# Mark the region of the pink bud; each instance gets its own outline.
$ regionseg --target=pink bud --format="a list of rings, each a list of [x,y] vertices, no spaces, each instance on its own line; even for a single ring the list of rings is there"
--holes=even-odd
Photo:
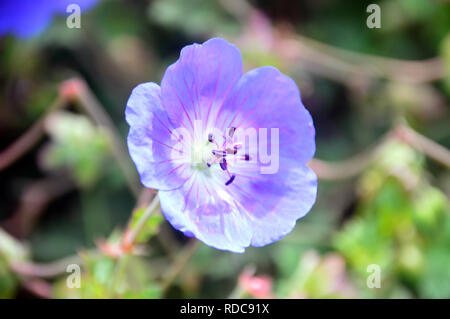
[[[244,271],[239,278],[239,285],[248,293],[252,295],[257,298],[271,298],[272,294],[272,279],[267,276],[254,276],[250,273],[248,271]]]

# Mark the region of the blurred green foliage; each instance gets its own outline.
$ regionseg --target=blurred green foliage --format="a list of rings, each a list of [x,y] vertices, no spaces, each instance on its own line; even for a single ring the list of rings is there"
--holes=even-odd
[[[96,127],[86,117],[66,112],[61,111],[52,115],[47,119],[46,128],[48,133],[52,140],[52,142],[45,151],[43,155],[43,163],[48,170],[57,170],[61,168],[69,169],[74,175],[75,180],[83,187],[91,185],[97,181],[108,158],[108,138],[106,134]]]
[[[29,253],[27,249],[23,246],[17,243],[12,237],[2,230],[0,228],[0,299],[8,298],[12,298],[15,294],[19,287],[19,279],[13,272],[10,268],[10,264],[14,262],[20,262],[25,260],[29,258]]]
[[[436,263],[441,262],[442,255],[447,256],[449,250],[436,243],[437,234],[445,234],[448,230],[446,225],[450,217],[450,207],[447,197],[439,190],[428,183],[424,170],[422,156],[404,144],[393,143],[387,146],[377,163],[361,177],[361,200],[356,210],[358,216],[346,224],[342,231],[335,236],[335,246],[362,279],[367,277],[367,265],[374,264],[381,265],[383,281],[382,285],[385,295],[397,288],[398,283],[391,279],[404,280],[404,284],[410,286],[420,297],[431,298],[438,296],[448,297],[448,285],[426,285],[427,289],[421,290],[424,281],[433,280],[426,275],[431,269],[435,269]],[[435,270],[442,278],[448,277],[448,271]]]
[[[444,64],[445,79],[444,81],[446,88],[447,92],[450,96],[450,34],[445,37],[446,38],[442,41],[441,50],[441,54]]]
[[[154,282],[149,265],[141,258],[129,256],[124,256],[117,260],[95,253],[82,253],[84,269],[80,288],[67,288],[66,279],[57,282],[54,287],[53,297],[58,298],[87,298],[92,299],[119,298],[144,299],[161,297],[161,292],[159,287]]]
[[[169,1],[155,1],[148,9],[149,16],[151,20],[161,24],[171,29],[182,30],[190,35],[202,35],[207,36],[212,33],[217,34],[223,33],[228,34],[237,34],[239,30],[239,25],[234,17],[223,9],[217,1],[212,1],[194,0],[189,2],[181,0],[171,0]]]

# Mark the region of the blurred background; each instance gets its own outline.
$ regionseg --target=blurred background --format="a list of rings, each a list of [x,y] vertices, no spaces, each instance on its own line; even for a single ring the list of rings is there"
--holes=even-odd
[[[50,26],[26,40],[11,34],[0,37],[0,298],[163,298],[224,297],[329,298],[450,298],[450,122],[449,105],[450,83],[450,5],[444,0],[387,0],[375,2],[381,7],[381,28],[367,28],[369,1],[311,0],[307,1],[235,0],[103,0],[81,15],[81,29],[68,29],[65,15],[55,15]],[[237,45],[242,52],[245,70],[271,64],[294,79],[299,86],[304,104],[313,116],[317,135],[317,153],[310,165],[319,177],[318,200],[310,213],[298,222],[294,231],[280,241],[263,248],[249,248],[244,255],[225,252],[191,241],[172,228],[163,218],[157,208],[136,239],[138,246],[124,247],[123,232],[132,229],[154,195],[152,191],[142,189],[126,148],[127,125],[124,119],[124,108],[131,91],[137,84],[150,81],[159,83],[167,66],[176,61],[182,47],[195,42],[200,43],[217,35]],[[72,270],[67,271],[67,264],[81,265],[81,288],[70,288]]]

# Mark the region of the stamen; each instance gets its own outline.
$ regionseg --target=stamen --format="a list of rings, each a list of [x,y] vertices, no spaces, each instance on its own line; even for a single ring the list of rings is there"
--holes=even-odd
[[[226,186],[230,185],[234,180],[236,176],[234,175],[232,175],[230,179],[225,183]]]
[[[225,158],[222,158],[224,159],[220,162],[220,166],[222,170],[226,171],[227,169],[227,162]]]
[[[233,137],[234,133],[235,133],[236,129],[235,127],[231,127],[229,130],[229,136],[232,137]]]
[[[226,152],[225,151],[217,150],[212,150],[212,154],[219,157],[224,157],[226,156]]]
[[[231,174],[229,170],[226,158],[228,154],[231,155],[237,155],[238,150],[242,148],[242,143],[232,143],[232,138],[236,130],[235,126],[229,129],[228,134],[229,137],[223,136],[224,139],[222,147],[219,147],[218,142],[214,138],[212,133],[208,134],[208,143],[215,143],[217,149],[212,150],[212,154],[216,157],[207,161],[206,164],[209,167],[216,163],[219,163],[221,169],[227,173],[230,179],[224,184],[227,186],[231,184],[234,180],[236,176]],[[250,159],[249,155],[240,155],[242,156],[230,157],[233,159],[242,159],[247,161]]]

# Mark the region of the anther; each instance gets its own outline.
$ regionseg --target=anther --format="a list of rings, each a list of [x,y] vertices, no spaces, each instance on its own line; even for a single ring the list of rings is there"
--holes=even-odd
[[[224,157],[222,161],[220,161],[220,166],[222,170],[226,171],[227,169],[227,162],[225,158]]]
[[[230,185],[234,180],[236,176],[234,175],[232,175],[230,179],[225,183],[226,186]]]
[[[250,159],[250,158],[249,154],[245,154],[244,156],[244,160],[247,161],[251,160]]]
[[[214,140],[213,135],[211,134],[212,133],[208,134],[208,140],[211,144]]]

